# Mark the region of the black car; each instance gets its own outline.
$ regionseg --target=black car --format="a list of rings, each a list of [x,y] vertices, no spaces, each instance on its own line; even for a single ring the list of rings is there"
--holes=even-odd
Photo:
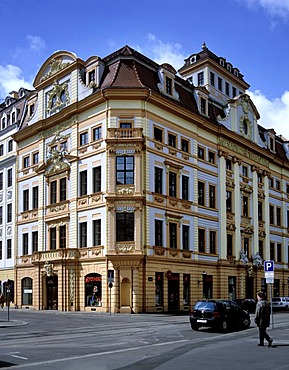
[[[250,327],[251,322],[249,313],[245,310],[240,307],[236,302],[229,300],[201,300],[197,301],[194,307],[191,312],[190,317],[191,328],[194,330],[197,330],[201,327],[209,327],[226,332],[230,329],[246,329]]]

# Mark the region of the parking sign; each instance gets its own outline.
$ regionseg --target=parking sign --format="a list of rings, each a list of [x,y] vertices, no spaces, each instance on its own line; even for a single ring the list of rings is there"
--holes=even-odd
[[[268,260],[264,261],[264,270],[265,274],[267,272],[274,272],[274,261],[272,260]]]

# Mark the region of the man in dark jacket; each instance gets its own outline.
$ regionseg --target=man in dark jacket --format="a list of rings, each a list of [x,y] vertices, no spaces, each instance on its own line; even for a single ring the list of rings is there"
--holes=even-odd
[[[256,306],[255,321],[259,329],[259,342],[258,346],[264,346],[264,340],[265,338],[268,342],[268,347],[272,346],[273,339],[269,336],[266,330],[270,325],[270,318],[271,308],[267,301],[265,299],[265,292],[261,291],[257,293],[257,297],[258,301]]]

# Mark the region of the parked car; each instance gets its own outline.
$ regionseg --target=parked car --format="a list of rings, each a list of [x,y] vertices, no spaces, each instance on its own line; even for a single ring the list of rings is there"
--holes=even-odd
[[[289,297],[273,297],[272,300],[272,305],[273,309],[277,309],[282,310],[280,309],[287,310],[289,309]]]
[[[235,302],[240,305],[242,309],[246,310],[250,313],[255,313],[256,307],[256,303],[257,303],[255,299],[247,298],[245,299],[236,299]]]
[[[248,312],[240,307],[237,303],[231,300],[198,300],[194,306],[190,314],[190,321],[192,330],[197,330],[201,327],[209,327],[226,332],[230,329],[237,328],[245,329],[249,328],[251,323],[250,316]]]

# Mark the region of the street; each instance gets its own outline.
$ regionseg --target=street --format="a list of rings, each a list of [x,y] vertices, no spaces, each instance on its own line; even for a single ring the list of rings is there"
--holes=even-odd
[[[258,339],[258,331],[253,320],[250,329],[226,334],[216,332],[205,328],[198,331],[191,331],[188,316],[178,316],[158,314],[140,314],[136,315],[104,314],[77,312],[10,310],[10,327],[7,322],[7,309],[0,310],[0,368],[54,369],[94,369],[101,370],[124,369],[131,370],[140,369],[144,370],[155,369],[161,370],[178,369],[185,369],[220,370],[224,369],[237,370],[246,368],[268,370],[288,369],[289,325],[289,312],[282,312],[274,314],[274,328],[267,330],[274,340],[273,348],[263,347],[257,347]]]

